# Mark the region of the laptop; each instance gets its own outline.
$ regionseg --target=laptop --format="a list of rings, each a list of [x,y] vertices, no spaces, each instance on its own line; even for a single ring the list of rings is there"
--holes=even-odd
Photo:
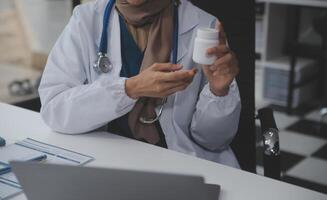
[[[60,165],[31,162],[25,162],[15,161],[10,163],[12,168],[24,190],[26,197],[30,200],[88,200],[92,199],[99,200],[201,200],[219,200],[220,186],[216,185],[205,184],[203,178],[199,176],[193,176],[151,172],[101,168],[74,166]]]

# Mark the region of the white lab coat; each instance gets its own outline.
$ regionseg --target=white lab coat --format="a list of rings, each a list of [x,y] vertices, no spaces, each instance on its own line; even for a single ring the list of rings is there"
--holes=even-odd
[[[119,76],[122,64],[121,57],[120,29],[117,11],[113,9],[110,19],[108,33],[108,55],[114,67],[110,73],[98,75],[91,67],[97,58],[96,54],[99,47],[104,9],[109,0],[98,0],[77,7],[74,11],[72,17],[50,53],[40,85],[39,92],[42,104],[41,113],[43,119],[53,130],[64,133],[73,134],[85,133],[103,127],[109,122],[131,111],[136,101],[126,95],[124,86],[125,78]],[[160,121],[166,140],[168,148],[177,151],[234,167],[240,167],[229,145],[237,131],[241,106],[238,88],[235,81],[231,84],[229,94],[224,97],[217,97],[210,92],[206,79],[200,69],[189,87],[185,90],[169,96],[162,115]],[[186,0],[182,0],[179,10],[179,22],[178,61],[186,70],[198,66],[192,60],[193,43],[197,27],[215,27],[216,18],[196,7]]]

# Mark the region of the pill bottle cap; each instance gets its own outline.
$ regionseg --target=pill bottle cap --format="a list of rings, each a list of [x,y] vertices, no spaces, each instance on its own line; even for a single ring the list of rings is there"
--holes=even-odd
[[[213,40],[218,40],[218,32],[219,34],[218,30],[210,28],[201,28],[197,30],[197,37],[204,39]]]

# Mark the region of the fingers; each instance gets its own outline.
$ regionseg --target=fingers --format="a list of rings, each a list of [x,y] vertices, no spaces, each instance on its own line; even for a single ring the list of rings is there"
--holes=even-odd
[[[156,86],[156,95],[153,97],[164,97],[176,92],[176,91],[180,91],[186,89],[188,85],[192,82],[192,79],[188,81],[176,82],[169,82],[160,84]]]
[[[238,67],[234,65],[229,65],[225,64],[221,66],[217,69],[218,70],[212,72],[213,77],[214,76],[219,75],[224,75],[222,76],[228,75],[228,76],[232,75],[233,76],[237,76],[238,72],[239,74],[239,69]]]
[[[219,74],[220,75],[224,75],[233,74],[231,73],[232,71],[232,67],[225,65],[221,67],[217,70],[213,72],[213,76],[215,76]]]
[[[231,51],[230,50],[226,45],[218,45],[218,46],[211,48],[207,49],[207,54],[210,55],[217,55],[219,57]]]
[[[237,76],[239,72],[239,68],[235,66],[224,66],[226,67],[219,68],[217,71],[213,72],[213,76],[220,75],[228,75]]]
[[[178,80],[180,81],[173,80],[175,81],[164,82],[161,84],[161,88],[164,96],[167,95],[169,95],[178,91],[179,91],[183,90],[187,88],[187,86],[191,84],[195,75],[197,71],[197,69],[193,69],[191,70],[187,70],[190,75],[191,73],[192,75],[192,76],[182,79]],[[182,70],[185,71],[187,71],[186,70]],[[176,73],[175,71],[174,73]]]
[[[165,91],[167,92],[175,88],[178,88],[183,86],[187,86],[193,81],[184,81],[186,82],[171,83],[167,83],[164,85],[163,86]]]
[[[213,65],[209,66],[208,66],[211,71],[216,71],[219,67],[223,67],[223,65],[230,65],[230,63],[231,63],[233,59],[233,55],[230,53],[228,54],[227,54],[220,58],[215,61]]]
[[[166,82],[174,82],[187,81],[193,78],[197,72],[196,68],[191,70],[181,70],[173,72],[167,73],[161,73],[161,81]]]
[[[179,64],[165,63],[156,63],[152,65],[151,68],[152,69],[155,71],[169,72],[172,71],[180,70],[182,67],[183,66]]]
[[[172,88],[166,91],[165,97],[166,96],[167,96],[175,93],[179,91],[182,91],[186,89],[190,83],[185,83],[187,84],[182,84]]]
[[[221,22],[217,21],[216,26],[216,28],[219,32],[219,44],[227,45],[225,44],[227,44],[227,40],[225,31],[223,26]]]
[[[239,70],[237,60],[235,55],[233,52],[229,52],[231,53],[226,54],[222,57],[216,60],[212,65],[208,65],[203,67],[204,72],[208,75],[212,74],[213,76],[220,75],[231,75],[235,76],[238,74]]]
[[[226,34],[222,25],[219,21],[217,21],[216,26],[216,28],[219,32],[219,44],[218,46],[207,49],[207,55],[211,56],[213,55],[217,56],[217,58],[223,57],[225,55],[230,53],[231,52],[227,45],[227,41]]]

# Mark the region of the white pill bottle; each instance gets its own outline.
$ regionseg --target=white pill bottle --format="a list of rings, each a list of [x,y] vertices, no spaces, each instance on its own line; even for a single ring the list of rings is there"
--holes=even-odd
[[[197,35],[195,39],[193,54],[193,61],[196,63],[203,65],[212,65],[217,58],[215,55],[208,55],[207,53],[207,49],[217,46],[218,46],[219,42],[219,34],[218,30],[210,28],[201,28],[197,30]]]

